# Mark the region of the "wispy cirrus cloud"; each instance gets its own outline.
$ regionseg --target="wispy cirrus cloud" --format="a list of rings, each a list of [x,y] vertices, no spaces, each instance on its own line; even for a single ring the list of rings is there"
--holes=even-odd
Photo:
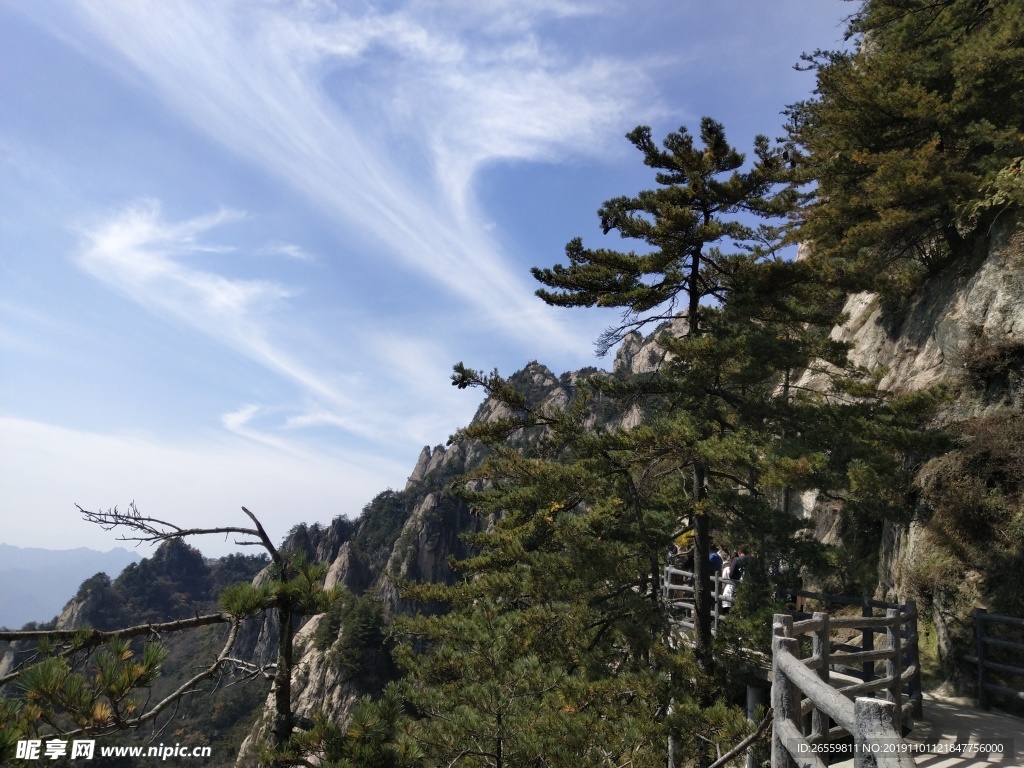
[[[380,241],[391,257],[422,272],[490,316],[504,333],[521,338],[541,335],[552,344],[575,347],[581,342],[545,309],[538,309],[523,274],[511,268],[476,211],[473,181],[481,169],[500,160],[554,160],[603,152],[627,115],[634,121],[652,100],[646,75],[637,67],[594,55],[574,60],[543,35],[545,24],[594,11],[589,3],[427,3],[414,0],[379,10],[372,4],[317,2],[123,3],[112,0],[80,0],[69,4],[94,38],[87,50],[140,78],[193,127],[287,181],[330,214]]]
[[[234,247],[205,243],[201,236],[219,225],[244,218],[243,212],[226,209],[176,223],[167,222],[162,216],[159,201],[148,199],[126,206],[110,218],[91,228],[84,229],[85,246],[78,260],[79,265],[99,279],[126,294],[139,296],[149,306],[183,321],[205,327],[214,323],[228,322],[227,332],[237,332],[246,319],[292,294],[289,289],[273,281],[229,279],[209,271],[187,267],[178,258],[193,253],[220,253],[232,251]]]
[[[196,254],[223,252],[234,248],[207,244],[202,237],[218,225],[243,218],[245,214],[227,209],[175,223],[164,220],[158,201],[146,200],[125,207],[98,225],[83,230],[83,248],[77,259],[79,266],[104,283],[148,310],[207,334],[259,363],[296,382],[309,391],[336,403],[350,404],[348,399],[315,373],[291,357],[268,337],[270,316],[282,301],[294,295],[295,290],[276,281],[232,278],[184,262],[186,257]]]
[[[300,246],[294,243],[272,242],[262,248],[257,252],[259,255],[276,256],[282,256],[299,261],[314,261],[314,256]]]
[[[411,336],[398,337],[371,330],[318,342],[334,351],[329,363],[314,353],[297,351],[291,342],[296,336],[317,334],[290,315],[287,301],[299,293],[295,288],[280,282],[222,275],[208,262],[213,254],[241,251],[235,246],[212,242],[212,233],[218,226],[246,219],[244,212],[226,209],[180,221],[168,221],[156,200],[144,200],[123,207],[91,226],[82,228],[82,248],[75,261],[81,268],[145,310],[201,334],[246,357],[297,387],[298,396],[283,403],[249,403],[222,415],[221,424],[228,431],[255,442],[294,454],[301,449],[287,433],[303,427],[330,426],[380,447],[438,439],[438,404],[452,400],[444,362],[451,358],[430,341]],[[410,381],[418,382],[413,393],[408,391]],[[466,411],[465,403],[455,410]]]

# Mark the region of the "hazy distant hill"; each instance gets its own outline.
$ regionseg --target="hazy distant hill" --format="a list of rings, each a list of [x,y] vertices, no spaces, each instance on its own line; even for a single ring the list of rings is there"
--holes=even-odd
[[[138,554],[120,547],[104,552],[83,548],[67,550],[50,550],[38,548],[22,548],[0,543],[0,625],[12,629],[19,628],[29,621],[44,622],[53,619],[74,595],[82,581],[99,572],[105,572],[113,579],[129,564],[141,560]]]

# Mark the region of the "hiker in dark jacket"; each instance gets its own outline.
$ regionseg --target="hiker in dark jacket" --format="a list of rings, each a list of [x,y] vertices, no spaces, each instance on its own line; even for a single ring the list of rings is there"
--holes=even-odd
[[[730,579],[737,581],[742,579],[745,571],[751,559],[749,549],[746,545],[739,546],[739,554],[733,559],[730,570]]]

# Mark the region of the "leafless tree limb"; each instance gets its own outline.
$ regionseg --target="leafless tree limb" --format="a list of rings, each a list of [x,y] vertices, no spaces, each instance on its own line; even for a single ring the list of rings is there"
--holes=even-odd
[[[773,709],[769,708],[764,717],[754,732],[740,742],[720,758],[707,768],[722,768],[731,760],[737,757],[761,737],[771,723],[773,718]]]
[[[123,541],[153,542],[184,538],[196,535],[219,534],[238,534],[257,538],[265,548],[269,542],[261,525],[256,529],[230,526],[210,528],[184,528],[158,518],[141,515],[133,501],[129,505],[128,510],[123,512],[116,507],[103,511],[90,511],[76,504],[84,519],[88,522],[96,524],[108,531],[118,528],[126,528],[138,534],[133,536],[122,535],[117,538]],[[276,551],[271,544],[267,551]],[[251,518],[256,520],[247,510],[246,512]]]

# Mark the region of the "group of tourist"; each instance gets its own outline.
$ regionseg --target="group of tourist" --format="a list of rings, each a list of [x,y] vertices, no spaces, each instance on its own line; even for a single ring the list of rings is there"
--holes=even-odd
[[[709,559],[712,579],[717,573],[723,581],[727,581],[721,594],[721,613],[727,613],[733,604],[736,582],[741,581],[752,557],[748,545],[741,545],[737,551],[731,553],[724,547],[711,544]],[[694,569],[695,549],[692,545],[680,552],[676,546],[669,547],[669,562],[684,571],[692,573]]]

